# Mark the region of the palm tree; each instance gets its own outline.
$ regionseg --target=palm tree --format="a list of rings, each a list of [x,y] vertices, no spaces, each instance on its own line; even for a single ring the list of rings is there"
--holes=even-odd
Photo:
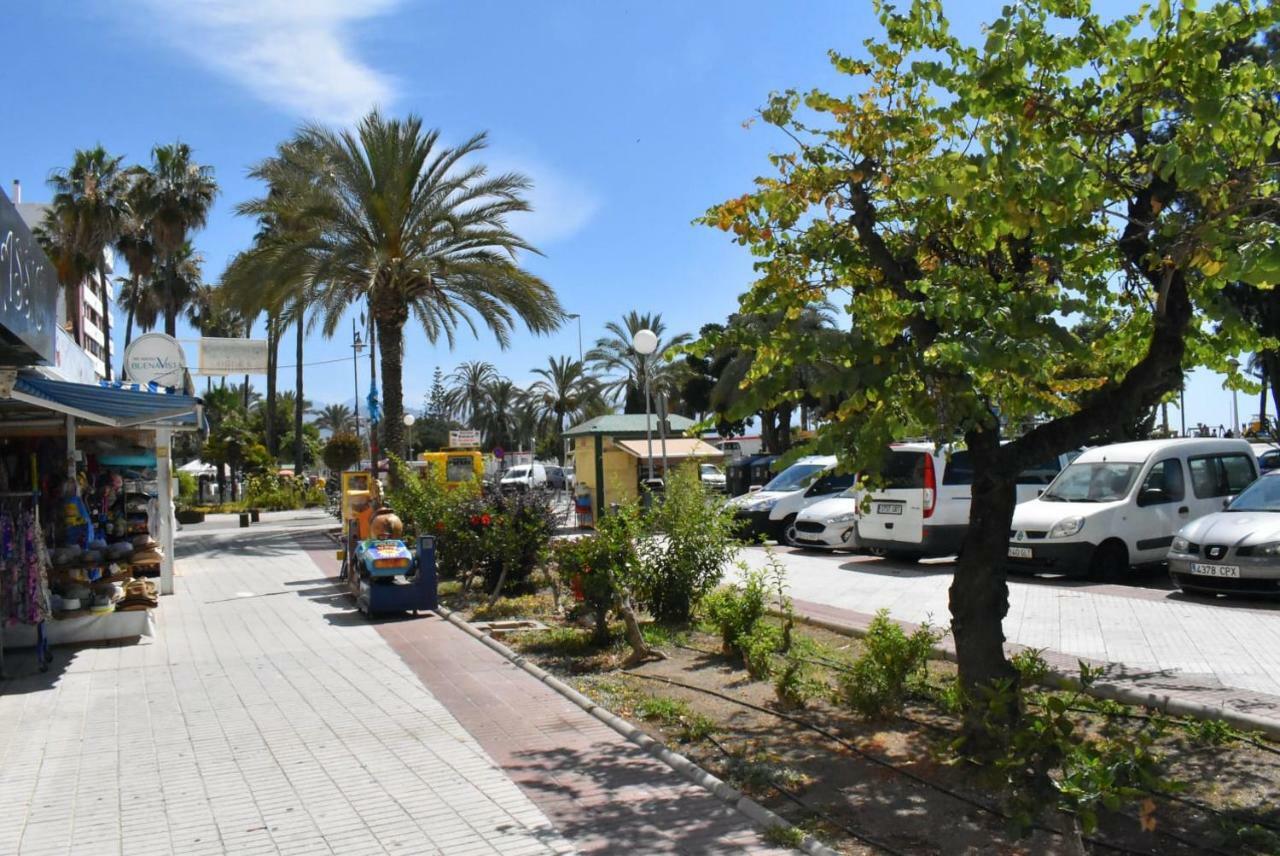
[[[76,150],[69,169],[53,171],[48,181],[54,193],[47,220],[64,238],[62,245],[83,259],[81,263],[84,269],[95,274],[102,289],[102,328],[104,340],[103,360],[107,379],[112,379],[109,282],[106,271],[106,252],[121,236],[129,215],[127,174],[121,168],[122,157],[109,155],[100,144],[92,149]],[[72,291],[76,297],[75,304],[68,303],[68,314],[76,319],[76,331],[79,343],[84,344],[80,318],[78,281]]]
[[[181,290],[172,290],[173,280],[164,280],[165,267],[172,271],[182,259],[191,257],[190,234],[205,226],[217,189],[212,167],[193,163],[191,148],[185,142],[153,147],[150,168],[137,167],[132,175],[137,185],[136,200],[139,216],[146,224],[158,262],[156,284],[162,293],[159,302],[165,318],[165,332],[176,336],[176,320],[186,303]]]
[[[354,415],[352,409],[343,404],[330,404],[321,409],[318,413],[315,423],[319,429],[328,431],[334,434],[354,432]]]
[[[517,439],[517,414],[520,409],[522,395],[521,391],[511,380],[501,377],[496,377],[486,385],[484,397],[479,410],[472,414],[472,424],[482,432],[485,444],[490,447],[513,447],[513,440]]]
[[[150,285],[155,307],[164,318],[164,332],[170,336],[177,336],[177,319],[198,296],[202,285],[202,271],[203,257],[194,251],[190,243],[185,243],[175,252],[161,258],[157,264]]]
[[[444,339],[452,346],[460,326],[475,332],[483,324],[505,348],[518,322],[537,334],[552,331],[565,317],[553,289],[517,264],[520,251],[537,251],[507,227],[507,216],[528,210],[528,179],[515,173],[489,177],[483,165],[460,166],[487,145],[482,133],[455,147],[440,146],[438,131],[424,131],[421,118],[387,119],[374,110],[352,131],[335,132],[316,125],[306,127],[289,146],[299,153],[292,163],[308,170],[306,186],[316,194],[304,204],[315,230],[301,239],[313,265],[311,273],[326,335],[332,335],[348,308],[363,301],[368,306],[381,357],[386,448],[403,448],[403,403],[402,372],[404,327],[413,316],[430,342]],[[242,207],[246,214],[272,209],[270,197]],[[286,189],[305,184],[297,181],[284,185]]]
[[[138,180],[140,173],[136,167],[128,173],[128,188],[126,196],[128,211],[116,241],[116,249],[124,258],[129,269],[129,278],[120,280],[121,289],[119,303],[127,312],[124,344],[127,349],[132,339],[135,316],[141,311],[148,320],[147,328],[153,327],[158,314],[150,289],[143,286],[154,273],[156,253],[149,226],[142,214],[146,207],[143,195],[143,184]]]
[[[602,397],[600,387],[595,378],[585,373],[583,362],[566,357],[549,358],[547,367],[532,370],[542,378],[531,386],[529,392],[529,405],[549,421],[553,434],[553,439],[562,466],[564,462],[562,437],[566,418],[580,418],[583,412],[595,401]]]
[[[489,384],[498,378],[497,370],[491,363],[484,361],[471,361],[460,364],[446,379],[449,385],[444,400],[448,413],[464,423],[472,423],[483,408]]]
[[[665,357],[669,349],[689,343],[692,339],[687,333],[666,337],[667,330],[660,313],[638,313],[634,310],[623,316],[621,323],[611,322],[606,324],[607,335],[598,339],[594,347],[584,357],[600,373],[614,376],[604,384],[604,391],[624,407],[625,413],[644,413],[646,409],[644,398],[644,379],[647,371],[652,392],[664,392],[669,395],[677,395],[684,368],[683,362],[672,362]],[[644,328],[650,330],[658,336],[658,348],[650,355],[640,355],[635,351],[632,343],[636,333]]]

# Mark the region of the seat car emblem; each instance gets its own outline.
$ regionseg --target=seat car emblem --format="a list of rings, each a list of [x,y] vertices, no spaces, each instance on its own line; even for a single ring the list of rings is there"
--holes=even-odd
[[[1213,559],[1220,559],[1226,554],[1226,548],[1222,546],[1212,546],[1207,549],[1207,557]]]
[[[1025,540],[1025,533],[1022,531],[1018,531],[1016,536],[1016,540],[1021,541]]]

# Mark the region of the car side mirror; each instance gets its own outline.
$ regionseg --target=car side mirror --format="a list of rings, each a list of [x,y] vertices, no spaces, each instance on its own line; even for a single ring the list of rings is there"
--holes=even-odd
[[[1045,491],[1044,489],[1038,489],[1036,492],[1036,496],[1038,497],[1043,495]]]
[[[1222,505],[1223,509],[1228,508],[1231,502],[1231,498],[1223,498]]]
[[[748,489],[748,493],[753,493],[758,492],[762,490],[762,485],[751,485]]]
[[[1163,503],[1167,501],[1167,496],[1164,490],[1157,488],[1151,488],[1141,491],[1138,497],[1138,506],[1145,506]]]

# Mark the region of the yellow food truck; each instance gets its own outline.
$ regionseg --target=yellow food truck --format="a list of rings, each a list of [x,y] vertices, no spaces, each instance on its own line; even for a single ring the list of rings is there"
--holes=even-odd
[[[419,461],[415,462],[415,469],[421,469],[424,475],[442,480],[447,487],[452,489],[464,484],[479,484],[484,474],[484,455],[477,450],[447,450],[435,452],[425,452],[420,455]]]

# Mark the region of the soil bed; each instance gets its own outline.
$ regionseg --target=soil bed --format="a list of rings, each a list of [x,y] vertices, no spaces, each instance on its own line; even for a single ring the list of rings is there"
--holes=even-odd
[[[959,734],[958,722],[935,698],[916,695],[901,715],[870,722],[843,708],[832,692],[812,701],[802,710],[780,705],[771,681],[751,679],[738,660],[720,653],[720,639],[705,628],[670,629],[649,625],[645,635],[668,659],[624,670],[625,646],[592,647],[586,627],[554,616],[549,595],[533,596],[495,616],[459,594],[449,600],[468,617],[537,617],[551,629],[518,634],[504,641],[587,694],[842,853],[964,854],[1077,854],[1071,814],[1043,811],[1034,829],[1020,834],[1004,816],[1003,792],[989,770],[957,759],[949,747]],[[1163,854],[1280,852],[1280,810],[1275,803],[1280,774],[1280,754],[1274,744],[1255,746],[1212,728],[1185,728],[1181,719],[1154,743],[1165,781],[1184,783],[1175,795],[1139,794],[1114,811],[1100,809],[1097,830],[1085,838],[1085,852]],[[861,641],[816,628],[798,626],[795,632],[815,642],[822,680],[834,687],[839,669],[863,652]],[[1106,703],[1107,711],[1069,712],[1085,731],[1121,739],[1148,726],[1142,710]],[[954,679],[954,665],[936,661],[929,664],[929,685],[942,687]],[[821,727],[837,740],[775,714],[784,714]]]

